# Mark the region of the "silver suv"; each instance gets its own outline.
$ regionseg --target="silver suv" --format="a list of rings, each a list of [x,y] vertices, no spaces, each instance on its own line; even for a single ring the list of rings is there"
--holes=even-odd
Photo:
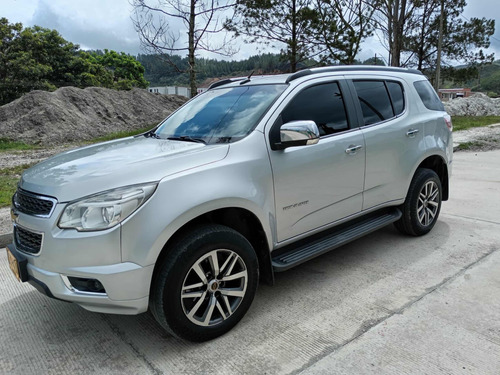
[[[452,157],[451,121],[431,86],[420,72],[408,69],[346,66],[311,69],[292,74],[225,80],[213,84],[208,91],[194,98],[148,133],[65,152],[31,168],[23,174],[13,201],[14,242],[7,250],[12,270],[21,281],[27,281],[49,297],[74,302],[88,310],[105,313],[138,314],[150,309],[157,321],[172,334],[194,341],[210,340],[230,330],[245,315],[254,297],[259,279],[272,284],[274,272],[284,271],[391,223],[404,234],[419,236],[431,231],[438,217],[442,201],[448,199]]]

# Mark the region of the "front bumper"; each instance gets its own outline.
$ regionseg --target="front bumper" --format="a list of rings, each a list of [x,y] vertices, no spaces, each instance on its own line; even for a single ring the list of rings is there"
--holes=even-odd
[[[149,287],[152,276],[154,265],[143,267],[131,262],[127,262],[102,266],[76,267],[66,274],[49,271],[36,266],[31,262],[35,257],[17,250],[14,244],[6,246],[18,261],[21,275],[25,275],[21,281],[27,281],[38,290],[49,297],[69,302],[73,302],[90,311],[105,313],[125,314],[130,315],[138,314],[146,311],[148,307],[149,293]],[[105,288],[106,293],[98,293],[79,291],[70,286],[63,276],[69,276],[99,280]]]

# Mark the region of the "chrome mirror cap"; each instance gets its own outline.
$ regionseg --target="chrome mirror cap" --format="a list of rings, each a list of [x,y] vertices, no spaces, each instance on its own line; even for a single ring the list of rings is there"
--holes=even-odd
[[[288,147],[308,145],[312,145],[318,143],[320,135],[317,125],[314,121],[304,120],[299,121],[293,121],[282,125],[280,129],[280,142],[278,149],[283,149]]]

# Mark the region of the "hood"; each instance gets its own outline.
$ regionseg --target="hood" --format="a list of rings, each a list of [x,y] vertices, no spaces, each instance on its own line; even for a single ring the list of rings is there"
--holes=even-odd
[[[203,165],[222,160],[227,154],[230,145],[225,144],[205,146],[205,144],[140,137],[131,137],[73,150],[57,155],[42,162],[25,171],[21,178],[20,187],[28,191],[57,198],[59,202],[66,202],[103,191],[119,187],[161,180],[164,177]]]

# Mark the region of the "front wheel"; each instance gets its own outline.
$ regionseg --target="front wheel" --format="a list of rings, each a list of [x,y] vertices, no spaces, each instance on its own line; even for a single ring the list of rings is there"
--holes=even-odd
[[[251,244],[239,233],[227,227],[219,225],[211,225],[197,228],[181,238],[173,245],[169,253],[156,270],[150,296],[150,308],[157,321],[168,331],[179,337],[194,341],[206,341],[226,333],[242,318],[252,303],[258,283],[258,261]]]
[[[441,182],[437,174],[431,169],[419,168],[416,172],[410,185],[406,199],[402,207],[402,216],[395,224],[396,228],[401,232],[409,235],[418,236],[426,234],[432,229],[436,222],[440,212],[442,197],[442,189]]]

